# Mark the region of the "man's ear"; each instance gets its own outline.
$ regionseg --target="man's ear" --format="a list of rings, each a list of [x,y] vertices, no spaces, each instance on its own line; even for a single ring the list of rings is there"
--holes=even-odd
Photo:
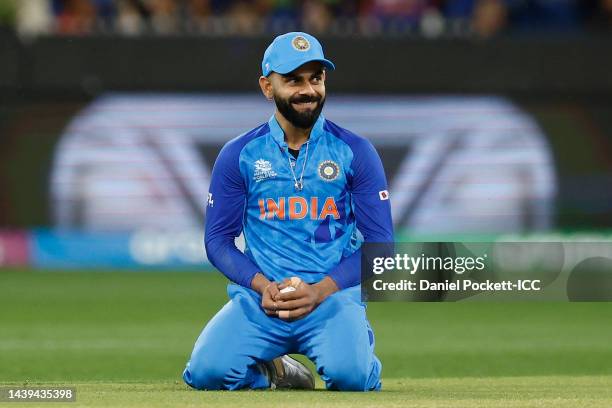
[[[259,84],[262,92],[265,97],[269,100],[271,101],[273,99],[273,95],[272,84],[269,78],[268,78],[264,76],[260,76],[259,80]]]

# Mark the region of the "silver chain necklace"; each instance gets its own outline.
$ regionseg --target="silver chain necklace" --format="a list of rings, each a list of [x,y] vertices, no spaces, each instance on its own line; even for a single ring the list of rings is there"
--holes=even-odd
[[[301,191],[303,188],[303,179],[305,168],[306,162],[308,157],[308,153],[309,141],[306,142],[306,147],[305,156],[304,158],[302,170],[299,181],[298,180],[294,171],[293,167],[294,167],[291,161],[290,153],[289,152],[287,148],[287,155],[289,167],[294,180],[294,186],[296,190],[297,191]],[[296,161],[297,163],[297,158]]]

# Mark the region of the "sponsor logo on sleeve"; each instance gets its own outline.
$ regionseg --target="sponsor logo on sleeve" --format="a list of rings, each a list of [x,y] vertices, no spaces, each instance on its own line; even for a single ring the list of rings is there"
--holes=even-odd
[[[389,194],[388,190],[381,190],[383,191],[379,191],[379,197],[381,201],[388,200],[389,198]]]

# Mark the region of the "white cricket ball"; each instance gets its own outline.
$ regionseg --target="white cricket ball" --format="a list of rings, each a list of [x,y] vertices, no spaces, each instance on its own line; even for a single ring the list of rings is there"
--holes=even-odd
[[[287,293],[295,291],[299,286],[302,282],[302,280],[298,277],[291,277],[290,280],[290,286],[287,287],[281,290],[280,289],[280,293]]]

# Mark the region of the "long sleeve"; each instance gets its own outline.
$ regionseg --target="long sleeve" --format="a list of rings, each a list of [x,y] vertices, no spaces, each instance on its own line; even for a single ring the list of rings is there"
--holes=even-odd
[[[378,243],[389,244],[381,246],[381,250],[386,253],[380,255],[387,256],[393,242],[393,228],[387,183],[383,167],[377,152],[371,143],[364,138],[355,139],[351,146],[354,156],[351,164],[352,176],[349,180],[349,187],[353,204],[356,226],[363,236],[365,243]],[[340,289],[358,285],[361,280],[361,250],[357,250],[352,255],[342,258],[339,263],[329,274]]]
[[[225,145],[218,157],[213,168],[206,213],[205,232],[205,245],[208,258],[212,264],[230,280],[243,286],[250,288],[253,277],[261,269],[253,262],[235,246],[235,238],[239,236],[243,227],[243,219],[246,202],[246,187],[239,168],[239,158],[241,145],[234,140]]]

